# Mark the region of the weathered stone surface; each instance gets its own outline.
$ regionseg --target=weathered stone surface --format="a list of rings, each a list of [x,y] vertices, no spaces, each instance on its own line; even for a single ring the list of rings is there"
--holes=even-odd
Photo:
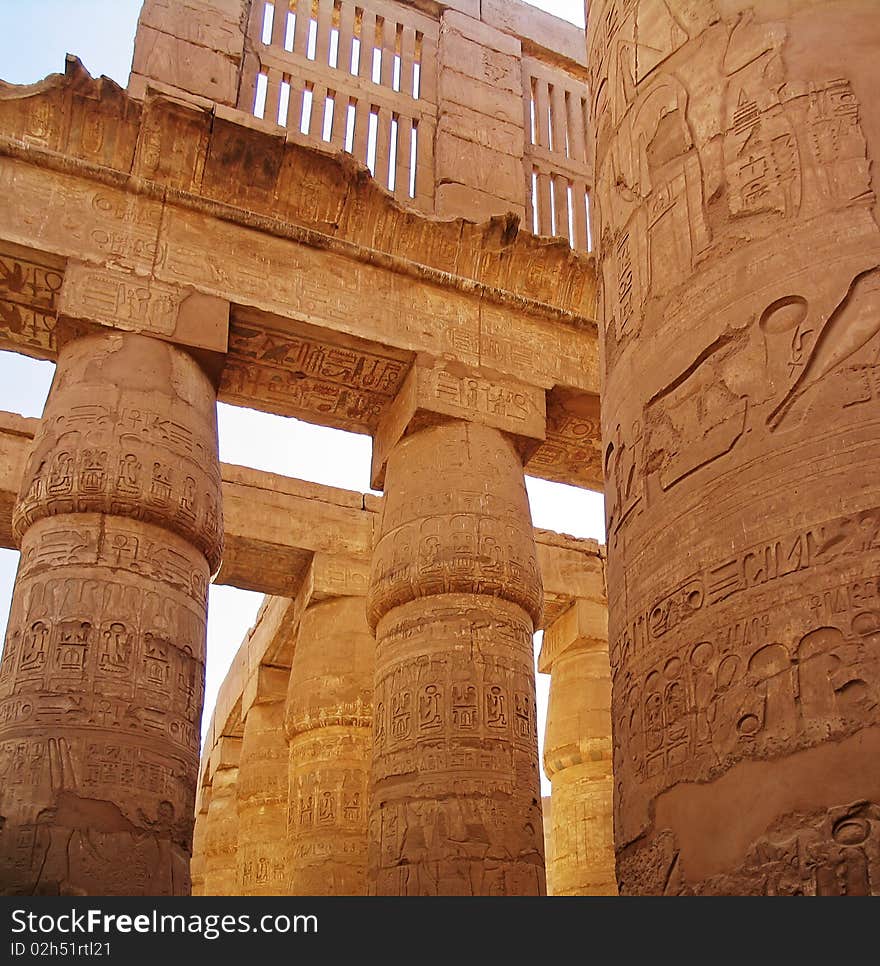
[[[486,219],[503,213],[509,213],[524,222],[527,215],[525,205],[500,199],[494,195],[466,185],[457,183],[444,183],[436,186],[435,196],[438,214],[444,215],[463,210],[468,211],[474,219]]]
[[[211,788],[200,788],[196,800],[196,810],[192,844],[192,856],[190,864],[191,880],[191,895],[196,896],[204,896],[205,868],[205,861],[204,847],[207,817],[211,793]]]
[[[475,16],[466,16],[461,11],[445,10],[442,17],[441,34],[451,32],[457,35],[457,39],[462,38],[477,45],[518,59],[521,55],[521,43],[515,35],[502,32],[480,20],[479,13]]]
[[[372,467],[372,486],[382,486],[388,455],[406,432],[452,418],[473,421],[505,431],[514,442],[523,461],[536,450],[545,436],[545,393],[525,384],[500,377],[493,372],[427,359],[419,362],[411,369],[397,397],[387,410],[374,436]]]
[[[17,202],[4,221],[0,271],[0,344],[43,358],[57,358],[57,317],[86,331],[95,324],[153,335],[200,351],[200,360],[219,380],[219,398],[356,432],[373,433],[418,353],[492,369],[508,379],[528,375],[532,387],[593,399],[598,388],[597,344],[591,317],[595,296],[590,262],[560,242],[533,239],[516,227],[526,210],[526,175],[519,156],[486,146],[494,130],[521,131],[521,118],[511,125],[488,116],[469,141],[445,122],[436,162],[453,180],[441,184],[443,212],[464,204],[472,217],[498,215],[483,224],[430,220],[399,207],[346,156],[325,153],[201,107],[154,95],[138,103],[107,81],[94,82],[73,59],[66,72],[26,89],[0,87],[0,121],[11,136],[0,141],[0,180]],[[595,486],[595,474],[552,443],[529,472]],[[469,115],[450,103],[449,120],[481,113],[472,104]]]
[[[235,895],[288,895],[285,856],[288,799],[286,775],[287,745],[284,734],[284,695],[279,688],[259,695],[257,700],[246,713],[236,788],[238,816]],[[286,671],[278,676],[286,680]]]
[[[60,317],[131,331],[165,339],[176,344],[225,354],[228,344],[229,320],[229,304],[224,300],[134,274],[113,269],[102,270],[70,260],[64,269],[64,279],[57,308]]]
[[[455,206],[474,200],[467,192],[440,191],[446,185],[460,185],[496,199],[494,203],[486,201],[473,209],[476,216],[524,209],[526,200],[526,174],[523,163],[524,144],[520,45],[517,39],[454,11],[447,11],[442,18],[438,50],[440,77],[440,113],[434,147],[435,208],[439,214],[454,214],[464,210]],[[509,92],[511,103],[506,114],[499,112],[497,101]]]
[[[238,60],[226,56],[220,52],[159,31],[143,23],[139,27],[131,71],[148,79],[152,78],[179,89],[192,92],[222,104],[232,105],[236,102],[238,90]]]
[[[620,888],[626,893],[865,894],[880,891],[876,862],[880,831],[876,757],[880,672],[872,639],[877,626],[875,522],[878,514],[876,369],[880,233],[871,164],[880,150],[880,126],[872,88],[880,29],[873,4],[690,4],[673,13],[660,1],[631,4],[592,2],[589,35],[596,145],[596,236],[604,291],[602,332],[605,375],[602,415],[605,454],[611,659],[615,734],[615,830]]]
[[[245,735],[252,710],[284,688],[289,691],[288,712],[299,707],[299,720],[310,726],[290,741],[297,754],[290,760],[294,794],[299,776],[306,782],[315,777],[315,762],[321,763],[325,778],[333,763],[346,765],[349,793],[359,769],[368,774],[372,743],[357,722],[365,720],[371,677],[373,638],[363,627],[363,602],[360,598],[367,588],[366,576],[349,558],[317,552],[303,577],[295,599],[267,598],[254,625],[242,643],[220,689],[206,737],[200,768],[201,795],[197,807],[195,840],[203,844],[213,774],[223,761],[226,736]],[[287,799],[288,761],[286,749],[282,760],[266,748],[253,764],[265,796],[254,790],[248,771],[251,766],[246,748],[240,759],[239,822],[246,822],[243,803],[262,801],[266,822],[255,811],[251,831],[239,824],[238,853],[250,852],[254,835],[263,857],[274,854],[267,844],[275,827],[274,847],[290,850],[298,881],[317,882],[316,889],[338,892],[354,891],[352,880],[361,881],[357,856],[368,834],[364,826],[359,833],[342,821],[342,834],[328,818],[336,815],[337,799],[332,797],[324,821],[317,821],[312,800],[312,825],[306,825],[306,841],[295,843],[293,835],[301,817],[309,818],[308,796],[290,811],[290,824],[278,815]],[[541,667],[546,672],[560,652],[559,642],[571,649],[573,634],[605,633],[604,624],[584,620],[590,611],[572,606],[587,598],[599,603],[604,599],[602,562],[597,543],[536,530],[541,568],[548,573],[545,589],[547,620],[554,627],[542,650]],[[583,801],[570,803],[568,815],[580,815],[586,830],[611,812],[583,813]],[[194,890],[203,883],[205,859],[202,844],[192,853]],[[273,863],[248,860],[253,873],[270,875]],[[330,862],[336,871],[330,879],[317,873]],[[381,501],[369,498],[370,514],[381,508]],[[549,812],[544,809],[544,830],[550,835]],[[344,721],[339,715],[339,706],[352,712]],[[298,670],[294,679],[287,670],[292,662]],[[363,682],[360,691],[353,686],[359,673]],[[332,705],[332,695],[341,696],[341,705]],[[354,647],[354,664],[344,655]],[[335,756],[340,747],[346,752],[343,760]],[[300,620],[309,613],[301,635]],[[261,895],[268,883],[256,885]],[[355,811],[349,796],[350,817]],[[336,603],[332,608],[318,602]]]
[[[140,37],[140,28],[145,26],[196,45],[237,58],[241,56],[243,44],[242,18],[245,12],[246,0],[145,0],[139,19],[138,41]],[[171,77],[157,76],[159,80],[171,81]]]
[[[447,26],[450,22],[445,19],[440,35],[439,52],[441,70],[448,68],[501,91],[508,90],[519,94],[521,86],[518,58],[518,43],[486,26],[472,22],[472,33],[489,34],[495,41],[494,46],[487,46],[482,36],[476,42],[458,28],[467,22],[466,18],[455,18],[457,27]],[[507,47],[504,52],[496,47]]]
[[[521,207],[525,199],[525,179],[521,158],[486,147],[472,140],[466,140],[447,131],[438,136],[435,146],[437,184],[442,184],[446,182],[463,183]]]
[[[538,669],[551,675],[543,754],[544,769],[551,781],[553,810],[548,830],[552,844],[552,885],[548,873],[548,895],[616,895],[612,816],[613,789],[610,702],[611,685],[607,646],[607,610],[604,599],[580,599],[545,629]]]
[[[545,856],[547,895],[553,896],[552,886],[554,881],[553,864],[552,838],[551,833],[552,805],[550,796],[543,796],[542,801],[543,833]]]
[[[495,428],[455,420],[406,435],[389,455],[384,506],[373,561],[368,613],[377,637],[369,882],[370,893],[430,895],[544,894],[545,882],[537,755],[532,633],[540,618],[540,583],[520,462],[512,444]]]
[[[488,118],[518,127],[522,125],[524,112],[521,89],[509,90],[495,88],[493,84],[485,82],[449,66],[441,71],[438,81],[438,89],[442,104],[450,103],[477,110]],[[492,123],[489,119],[485,123]]]
[[[207,585],[220,559],[222,531],[214,389],[192,358],[173,346],[136,335],[113,333],[74,340],[61,350],[55,378],[23,477],[12,528],[22,550],[0,672],[0,696],[4,709],[0,743],[9,761],[25,758],[32,764],[5,784],[1,887],[8,893],[177,894],[190,892],[188,871],[204,675]]]
[[[366,594],[373,533],[383,500],[376,496],[306,482],[229,464],[221,464],[224,532],[224,558],[214,582],[284,597],[298,597],[306,582],[309,586],[305,600]],[[577,597],[590,596],[601,581],[603,562],[598,542],[535,529],[535,539],[543,585],[545,621],[550,622],[567,609]],[[12,532],[12,507],[16,501],[29,451],[39,421],[0,411],[0,547],[15,548]],[[265,663],[289,666],[289,661],[274,654]],[[263,660],[263,651],[246,665],[250,671]],[[281,600],[275,600],[274,610],[280,610]]]
[[[582,67],[586,66],[583,31],[576,26],[520,0],[481,0],[480,13],[482,20],[498,30],[519,36],[523,40],[538,45],[556,57],[562,58]]]
[[[438,141],[449,134],[459,138],[471,141],[485,149],[490,149],[513,157],[521,161],[524,148],[524,132],[521,125],[510,123],[465,105],[448,103],[444,107],[438,119],[437,130]],[[465,206],[461,206],[454,214],[464,213],[472,220],[486,220]],[[447,172],[453,176],[459,173],[451,170]]]
[[[28,419],[17,414],[0,412],[0,547],[13,548],[17,545],[12,532],[12,517],[32,444],[33,436],[39,424],[39,419]]]
[[[311,605],[303,615],[296,643],[285,712],[285,728],[289,742],[289,805],[287,851],[288,895],[365,895],[367,891],[367,822],[375,642],[367,624],[364,597],[343,597]]]
[[[49,400],[26,467],[19,501],[13,514],[13,532],[18,539],[39,519],[81,513],[107,514],[163,527],[191,543],[204,554],[213,573],[219,565],[222,548],[222,525],[214,390],[209,381],[187,354],[167,344],[140,336],[109,333],[75,340],[62,351]],[[117,546],[121,557],[137,553],[136,541],[129,547]]]
[[[239,821],[237,799],[237,785],[241,748],[241,738],[224,737],[216,750],[219,759],[213,774],[213,780],[205,818],[205,830],[202,845],[204,858],[203,875],[203,896],[237,895],[237,857]]]
[[[526,146],[530,95],[521,38],[559,104],[572,88],[571,63],[546,51],[553,20],[465,0],[436,5],[367,0],[356,16],[362,55],[357,77],[345,69],[356,26],[354,4],[316,3],[317,49],[309,55],[303,3],[289,52],[279,5],[271,38],[261,38],[262,4],[231,0],[147,0],[141,14],[129,91],[89,77],[74,57],[63,74],[20,89],[0,83],[0,188],[11,199],[0,222],[0,346],[59,362],[55,386],[31,447],[28,423],[5,425],[0,466],[0,542],[21,541],[21,565],[0,678],[0,744],[14,768],[1,800],[6,892],[185,893],[202,688],[207,581],[220,568],[226,506],[227,557],[217,579],[290,596],[268,600],[221,688],[202,763],[193,890],[204,895],[380,891],[520,894],[544,892],[531,640],[543,606],[557,619],[582,581],[590,585],[599,550],[544,535],[541,552],[553,574],[542,594],[522,480],[524,461],[543,476],[596,486],[599,381],[592,262],[563,243],[521,232],[533,163],[583,194],[585,176],[554,127],[555,145]],[[375,436],[377,479],[389,464],[389,498],[378,500],[232,467],[217,467],[214,403],[219,398]],[[374,643],[363,613],[367,589],[383,656],[375,678],[383,696],[374,734],[381,752],[368,790]],[[297,105],[306,86],[314,96],[312,124],[278,114],[282,83]],[[279,683],[288,700],[291,800],[277,770],[285,756]],[[358,118],[349,157],[343,104],[347,97]],[[375,126],[375,181],[366,170],[368,121]],[[263,118],[253,116],[258,73],[267,90]],[[287,805],[296,835],[276,849]],[[331,20],[343,63],[330,62]],[[335,652],[350,676],[333,682]],[[368,577],[377,513],[383,521]],[[317,122],[333,107],[328,138]],[[559,190],[555,230],[565,221]],[[371,76],[374,43],[382,66]]]

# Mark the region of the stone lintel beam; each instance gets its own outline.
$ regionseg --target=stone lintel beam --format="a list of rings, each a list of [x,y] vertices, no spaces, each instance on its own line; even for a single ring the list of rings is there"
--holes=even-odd
[[[410,370],[397,397],[386,411],[374,436],[371,484],[375,489],[383,487],[388,456],[397,443],[410,432],[453,419],[475,422],[501,430],[512,439],[524,464],[546,437],[545,390],[497,374],[492,371],[441,360],[419,358]]]
[[[400,207],[349,154],[332,154],[278,136],[277,126],[250,127],[242,123],[242,112],[224,112],[159,95],[135,100],[107,79],[93,80],[76,58],[68,58],[66,74],[53,74],[35,85],[0,85],[0,177],[16,183],[21,202],[2,226],[4,239],[65,257],[159,273],[164,281],[206,282],[206,291],[231,287],[241,294],[255,286],[263,293],[277,285],[278,302],[290,302],[283,273],[274,271],[279,238],[376,266],[389,283],[388,271],[433,283],[506,306],[507,324],[523,310],[533,310],[568,327],[587,326],[595,347],[596,282],[592,259],[560,242],[530,235],[506,215],[477,224],[462,219],[439,221]],[[200,236],[206,257],[173,250],[192,241],[189,230]],[[94,232],[79,230],[86,211],[99,223]],[[42,202],[44,217],[33,223],[29,212]],[[258,300],[222,295],[234,303],[255,304]],[[227,242],[240,249],[227,265]],[[225,237],[223,225],[235,226],[234,239]],[[388,307],[378,299],[371,316]],[[93,207],[90,195],[98,193],[100,207]],[[255,236],[262,236],[266,244],[254,245]],[[343,279],[333,279],[337,295]],[[595,358],[589,375],[599,372]],[[86,129],[102,136],[82,136]],[[112,127],[116,137],[103,136]]]
[[[607,653],[608,633],[607,604],[602,600],[592,600],[578,597],[566,611],[545,627],[540,655],[538,661],[538,670],[542,673],[551,673],[554,663],[562,654],[576,650],[587,651],[600,650]]]
[[[302,577],[314,553],[325,554],[332,558],[368,559],[372,544],[373,513],[366,511],[364,494],[306,482],[243,467],[222,464],[224,509],[226,516],[226,550],[220,572],[214,582],[291,598],[300,590]]]
[[[537,555],[542,577],[544,597],[543,627],[547,628],[571,606],[573,602],[581,598],[593,601],[605,601],[605,547],[593,539],[575,537],[536,527],[535,534]]]

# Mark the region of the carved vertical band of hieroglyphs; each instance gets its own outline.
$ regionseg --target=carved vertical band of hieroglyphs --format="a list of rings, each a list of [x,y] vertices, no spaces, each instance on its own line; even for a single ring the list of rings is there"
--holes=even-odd
[[[252,705],[246,714],[237,785],[238,827],[236,895],[287,895],[284,850],[288,796],[287,779],[287,745],[284,732],[284,701],[280,699]]]
[[[880,721],[879,595],[880,491],[876,443],[880,423],[880,238],[870,161],[876,159],[877,103],[858,99],[876,70],[866,51],[880,42],[880,23],[867,6],[822,2],[779,8],[753,2],[672,4],[657,0],[598,0],[590,5],[588,44],[595,140],[596,204],[604,374],[602,412],[608,546],[609,627],[614,731],[615,831],[620,891],[631,893],[854,893],[879,891],[876,751]]]
[[[372,712],[372,694],[375,642],[366,621],[364,597],[344,597],[313,604],[303,614],[294,653],[286,707],[286,728],[289,744],[289,799],[287,849],[288,895],[365,895],[367,863],[367,808]]]
[[[136,335],[109,334],[81,338],[62,348],[52,389],[25,474],[12,526],[21,544],[21,555],[0,673],[0,812],[3,816],[0,880],[8,893],[187,894],[204,675],[207,586],[220,560],[222,534],[214,390],[192,358],[170,345]]]
[[[369,870],[371,893],[429,895],[516,895],[545,893],[545,872],[538,767],[532,634],[541,612],[542,594],[521,464],[513,446],[499,430],[453,420],[404,437],[393,449],[388,460],[383,516],[373,557],[368,615],[377,632]]]

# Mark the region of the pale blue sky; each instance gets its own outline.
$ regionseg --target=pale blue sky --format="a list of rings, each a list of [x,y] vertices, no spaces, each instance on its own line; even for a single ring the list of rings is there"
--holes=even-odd
[[[77,54],[93,76],[108,75],[124,87],[127,83],[135,27],[142,0],[0,0],[0,79],[15,83],[32,83],[53,72],[63,71],[66,52]],[[222,460],[359,491],[369,488],[370,438],[333,431],[294,420],[221,405],[218,409]],[[252,624],[262,596],[228,587],[211,587],[206,684],[205,725],[209,719],[218,687],[238,646]],[[535,525],[580,536],[605,539],[601,496],[569,487],[528,479],[527,483]],[[0,351],[0,409],[40,416],[55,366]],[[0,549],[0,634],[4,634],[18,556],[16,552]],[[583,26],[582,0],[535,0],[534,5]],[[549,678],[538,674],[539,733],[542,740]],[[543,793],[549,794],[549,783],[542,777]],[[7,197],[0,205],[15,202]]]

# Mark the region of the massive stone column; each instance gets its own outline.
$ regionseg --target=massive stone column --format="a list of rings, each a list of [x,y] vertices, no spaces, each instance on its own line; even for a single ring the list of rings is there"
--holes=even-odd
[[[513,439],[500,429],[474,421],[441,417],[425,408],[439,401],[428,389],[439,384],[434,371],[415,370],[403,395],[411,398],[390,447],[380,431],[376,449],[387,454],[384,504],[373,560],[368,614],[377,634],[370,845],[370,889],[372,893],[427,895],[543,894],[546,886],[539,784],[532,635],[541,613],[542,594],[521,460]],[[469,397],[478,404],[483,383],[475,376]],[[461,374],[444,373],[440,386],[454,385]]]
[[[211,795],[211,786],[200,788],[197,797],[195,819],[192,844],[192,856],[190,864],[191,878],[191,896],[204,896],[205,864],[205,856],[204,849],[206,825]]]
[[[245,688],[243,699],[251,705],[243,711],[244,730],[237,782],[238,842],[236,861],[236,895],[286,895],[286,831],[288,798],[287,761],[288,751],[284,728],[284,702],[289,672],[281,668],[259,667],[250,686]]]
[[[610,677],[607,640],[607,609],[604,602],[581,599],[545,629],[538,669],[551,675],[543,754],[544,768],[552,784],[552,805],[549,832],[553,860],[548,862],[548,893],[555,896],[574,895],[616,895],[612,818],[612,751],[610,705]]]
[[[189,863],[203,693],[207,592],[210,576],[219,565],[222,535],[214,387],[198,365],[184,350],[151,338],[118,332],[79,337],[60,350],[55,378],[27,468],[13,524],[21,555],[0,673],[0,756],[2,832],[0,888],[8,893],[117,894],[187,894],[190,888]]]
[[[286,708],[286,727],[289,743],[289,802],[287,847],[288,895],[366,895],[368,788],[372,715],[372,693],[375,643],[365,617],[365,601],[363,596],[332,599],[312,604],[304,611],[294,651]]]
[[[242,746],[242,738],[224,736],[216,743],[211,762],[212,780],[210,797],[205,817],[202,844],[204,858],[203,871],[203,896],[231,896],[237,894],[237,860],[239,820],[237,796],[237,788]]]
[[[859,894],[880,892],[880,584],[880,480],[877,441],[880,424],[880,224],[871,164],[880,158],[880,110],[875,91],[880,22],[873,0],[812,0],[768,3],[593,0],[588,27],[595,147],[594,228],[602,281],[603,405],[615,766],[615,830],[620,888],[624,893]]]

